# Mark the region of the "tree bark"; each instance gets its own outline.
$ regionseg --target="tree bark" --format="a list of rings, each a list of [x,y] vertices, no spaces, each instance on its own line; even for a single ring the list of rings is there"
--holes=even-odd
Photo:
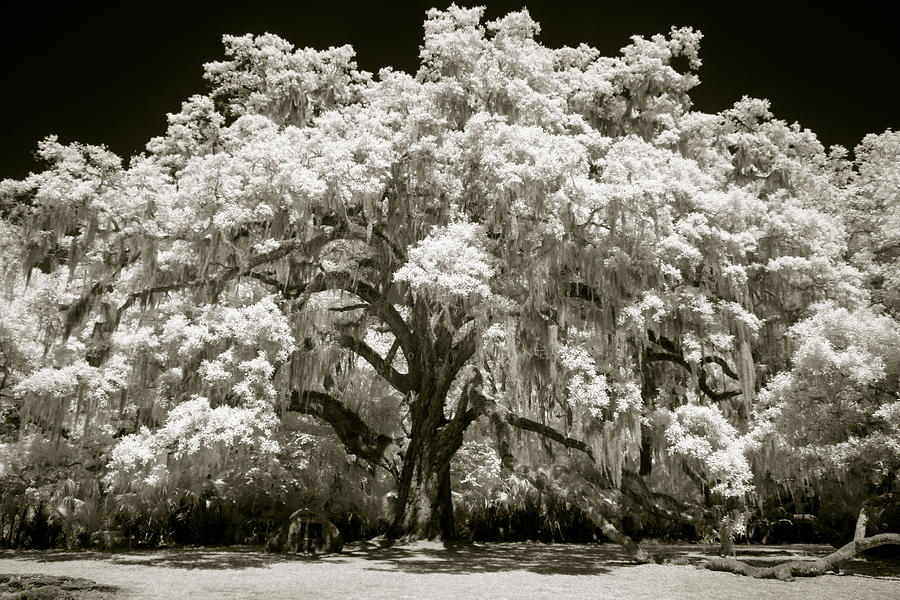
[[[650,414],[654,407],[654,401],[658,392],[653,364],[649,357],[649,351],[647,357],[642,361],[641,368],[642,379],[641,384],[642,410],[643,414]],[[652,429],[642,422],[641,427],[641,441],[639,459],[639,476],[648,477],[652,474],[653,458],[653,450]]]
[[[450,460],[458,448],[454,448],[435,430],[432,436],[417,436],[412,439],[404,459],[394,519],[388,537],[405,541],[420,539],[442,540],[455,538],[455,528],[450,480]]]
[[[812,561],[793,561],[770,567],[756,567],[732,558],[718,558],[703,562],[697,567],[717,571],[723,571],[758,578],[778,579],[784,581],[790,581],[797,577],[819,576],[837,568],[841,564],[854,558],[862,551],[888,544],[900,544],[900,534],[886,533],[852,541],[829,555]]]
[[[388,447],[396,443],[394,439],[374,431],[354,412],[348,409],[337,399],[324,392],[305,390],[293,390],[286,410],[316,416],[331,425],[348,452],[355,454],[377,465],[382,465],[384,455]]]
[[[474,407],[470,411],[471,385],[467,384],[463,389],[455,416],[449,420],[444,416],[444,405],[446,401],[446,387],[439,379],[424,382],[417,399],[410,404],[410,415],[412,423],[409,445],[404,456],[394,520],[388,532],[388,537],[405,541],[420,539],[441,540],[454,539],[456,535],[450,480],[450,462],[462,444],[464,431],[479,412]]]
[[[18,527],[12,547],[15,548],[20,548],[21,539],[24,528],[25,523],[27,519],[27,507],[23,508],[19,517],[18,523]],[[12,534],[12,528],[11,531]]]
[[[868,519],[867,506],[869,501],[864,501],[860,510],[855,528],[854,541],[865,538]]]

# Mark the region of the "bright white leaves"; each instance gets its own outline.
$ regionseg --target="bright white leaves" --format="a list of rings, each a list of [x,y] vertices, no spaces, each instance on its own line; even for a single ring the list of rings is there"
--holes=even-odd
[[[226,232],[250,224],[271,223],[275,235],[280,235],[288,224],[301,228],[309,228],[312,214],[333,207],[335,202],[347,207],[362,206],[367,216],[374,217],[398,152],[394,147],[394,133],[385,124],[388,115],[376,109],[367,110],[354,107],[326,113],[317,118],[315,128],[279,127],[269,118],[253,114],[242,116],[218,133],[217,151],[192,157],[176,175],[177,191],[158,202],[158,218],[172,234],[186,236],[209,232],[212,227]]]
[[[699,462],[711,483],[711,490],[727,497],[741,496],[752,490],[752,474],[749,463],[744,453],[744,442],[735,429],[717,408],[694,404],[681,405],[672,412],[662,411],[665,415],[659,415],[661,419],[669,422],[664,432],[671,451],[686,458]]]
[[[850,248],[853,263],[866,273],[874,289],[875,301],[882,303],[896,315],[900,313],[900,257],[896,250],[900,245],[900,132],[887,131],[880,135],[868,135],[855,150],[857,172],[852,182],[849,203],[848,227],[851,233]]]
[[[501,460],[493,445],[479,441],[469,440],[464,442],[457,453],[453,457],[451,465],[451,476],[456,480],[454,490],[467,494],[474,494],[480,497],[489,496],[501,482]]]
[[[502,230],[507,238],[524,247],[537,246],[546,238],[562,239],[565,234],[564,220],[572,203],[567,193],[574,177],[585,178],[588,172],[587,152],[580,140],[572,136],[552,134],[537,126],[510,125],[505,117],[482,112],[472,116],[461,131],[448,133],[443,145],[435,152],[440,165],[438,182],[452,201],[475,220],[485,223],[491,230]]]
[[[445,227],[435,227],[429,235],[415,246],[408,249],[408,262],[394,273],[394,281],[407,283],[415,294],[422,293],[435,300],[445,302],[456,299],[486,300],[492,297],[490,282],[495,274],[494,260],[485,248],[486,241],[484,227],[459,220]]]
[[[111,483],[122,478],[129,479],[140,476],[145,484],[154,486],[167,483],[169,458],[177,460],[189,459],[199,466],[215,460],[215,457],[228,456],[234,459],[236,454],[253,455],[271,455],[279,451],[279,445],[271,439],[278,418],[272,412],[249,408],[226,406],[211,407],[208,398],[195,397],[174,407],[162,427],[152,432],[144,427],[139,433],[125,436],[111,449],[107,481]]]
[[[184,359],[189,359],[202,353],[210,357],[201,361],[199,372],[201,378],[209,384],[234,394],[245,402],[262,401],[271,403],[277,394],[271,377],[275,367],[287,360],[295,348],[293,334],[287,318],[275,303],[274,297],[268,296],[251,305],[242,307],[205,306],[201,308],[196,318],[192,320],[183,315],[175,315],[166,322],[162,331],[162,339]]]
[[[886,359],[895,362],[900,359],[900,330],[897,323],[888,317],[876,315],[869,311],[856,311],[852,313],[846,309],[827,305],[817,305],[812,317],[793,326],[790,333],[801,343],[793,358],[795,370],[817,377],[835,376],[845,378],[850,384],[864,386],[880,381],[886,377]]]
[[[85,145],[80,143],[60,144],[56,136],[51,135],[38,143],[37,157],[51,167],[42,173],[32,174],[21,182],[5,180],[0,188],[0,196],[8,194],[20,195],[26,190],[32,190],[34,195],[30,204],[43,209],[70,209],[69,217],[77,216],[79,210],[96,199],[97,194],[113,184],[122,171],[122,160],[102,146]]]
[[[309,48],[295,49],[290,43],[272,34],[253,36],[248,34],[243,36],[224,35],[225,54],[232,60],[204,64],[205,77],[212,85],[212,96],[228,103],[229,110],[234,116],[254,113],[264,115],[281,124],[306,125],[317,115],[331,108],[352,102],[370,79],[369,74],[356,71],[355,52],[349,45],[318,51]]]
[[[693,208],[697,194],[713,188],[717,183],[715,174],[701,171],[697,163],[668,150],[657,148],[634,135],[629,135],[613,144],[605,158],[597,163],[602,170],[601,182],[604,186],[606,195],[621,202],[628,210],[653,218],[656,211],[666,210],[670,204],[675,210]]]
[[[607,373],[608,366],[602,366],[591,350],[597,346],[595,339],[585,332],[571,331],[569,342],[560,344],[556,351],[556,358],[562,370],[561,379],[565,381],[566,401],[573,408],[582,411],[593,418],[604,419],[611,417],[615,419],[627,411],[637,408],[641,405],[640,387],[632,381],[625,380],[613,373]]]
[[[849,310],[828,304],[819,304],[810,318],[795,325],[790,331],[798,347],[794,355],[794,368],[773,378],[759,396],[767,410],[763,416],[771,421],[780,438],[792,446],[814,448],[819,462],[845,466],[854,463],[870,463],[877,452],[870,441],[877,439],[883,442],[893,439],[894,446],[900,443],[896,429],[890,427],[892,408],[900,392],[900,325],[894,320],[865,309]]]
[[[229,230],[249,223],[270,222],[277,213],[285,211],[293,222],[308,214],[309,207],[320,204],[328,186],[310,166],[307,135],[293,127],[280,131],[271,120],[255,115],[240,118],[219,133],[219,152],[192,157],[177,174],[177,192],[159,203],[159,220],[175,235],[191,235],[208,231],[211,224],[222,230]]]
[[[473,59],[479,55],[484,46],[483,29],[480,24],[484,11],[484,7],[462,8],[452,4],[445,12],[434,8],[427,11],[427,18],[424,24],[425,36],[424,42],[420,49],[420,57],[424,68],[446,75],[456,75],[473,69]]]
[[[579,407],[587,411],[591,416],[599,418],[603,416],[604,410],[610,405],[610,398],[608,394],[608,385],[605,375],[599,373],[595,361],[585,349],[581,348],[565,347],[559,353],[560,364],[567,370],[566,385],[568,403],[574,407]]]
[[[219,140],[220,131],[224,125],[225,117],[217,112],[212,99],[205,96],[195,95],[183,103],[181,112],[167,115],[168,126],[166,135],[151,139],[147,146],[148,151],[157,156],[162,163],[174,170],[179,170],[191,157],[205,154],[214,150]]]
[[[93,367],[82,361],[77,361],[59,368],[48,367],[37,369],[24,378],[13,388],[13,392],[24,400],[22,413],[25,418],[63,429],[68,429],[70,439],[75,440],[96,434],[102,435],[110,433],[108,418],[113,405],[128,382],[132,367],[122,355],[117,355],[99,367]],[[87,423],[84,419],[93,419],[92,428],[88,431],[84,427]]]

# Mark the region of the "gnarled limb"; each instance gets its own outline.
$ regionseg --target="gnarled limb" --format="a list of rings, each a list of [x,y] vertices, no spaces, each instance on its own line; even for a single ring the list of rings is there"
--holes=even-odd
[[[716,392],[709,386],[705,370],[701,366],[697,373],[698,385],[702,393],[714,401],[720,401],[729,399],[738,396],[742,393],[740,390],[733,390],[720,392]],[[647,351],[647,361],[661,361],[670,362],[678,365],[691,372],[690,364],[686,361],[682,355],[670,352],[655,352]],[[701,360],[704,364],[712,362],[721,365],[726,365],[722,370],[728,374],[733,372],[730,368],[726,372],[727,363],[717,357],[705,357]]]
[[[549,426],[515,414],[485,398],[476,388],[480,383],[480,377],[467,384],[464,394],[465,404],[461,403],[461,407],[473,406],[478,408],[468,408],[469,420],[476,418],[476,412],[485,409],[493,424],[502,461],[506,460],[504,467],[528,480],[539,489],[545,490],[569,501],[588,515],[607,537],[621,545],[639,562],[653,562],[652,556],[643,550],[628,536],[618,531],[603,513],[603,505],[589,501],[561,488],[544,475],[519,465],[509,450],[508,433],[509,426],[541,435],[568,448],[580,451],[588,457],[592,463],[597,463],[593,451],[585,442],[565,435]],[[626,470],[623,474],[621,490],[630,499],[657,517],[692,523],[695,519],[685,511],[685,507],[669,496],[652,492],[638,474]]]
[[[681,523],[693,523],[697,520],[687,512],[687,506],[668,494],[653,492],[639,473],[623,469],[621,490],[628,498],[650,513],[655,518],[660,520],[664,519]]]
[[[373,367],[378,374],[392,385],[397,390],[403,393],[409,392],[412,388],[407,374],[403,374],[399,372],[388,362],[386,358],[381,357],[376,351],[363,341],[353,336],[344,334],[339,337],[338,342],[339,345],[352,351],[365,360]]]
[[[527,418],[521,417],[510,412],[503,412],[502,417],[507,423],[519,429],[535,432],[554,441],[568,448],[579,450],[588,456],[592,462],[596,462],[592,449],[582,441],[564,435],[552,428]]]
[[[528,481],[539,490],[564,499],[578,508],[611,540],[621,546],[639,563],[655,563],[653,556],[644,550],[631,538],[617,529],[608,517],[602,501],[585,494],[581,494],[569,489],[564,489],[544,473],[521,464],[511,452],[509,438],[510,421],[507,416],[496,410],[490,416],[496,436],[497,446],[503,468]],[[556,438],[571,439],[557,433]]]
[[[891,544],[900,545],[900,534],[892,533],[885,533],[852,541],[829,555],[810,561],[793,561],[770,567],[756,567],[735,559],[727,558],[718,558],[703,562],[697,567],[717,571],[723,571],[758,578],[778,579],[784,581],[790,581],[797,577],[819,576],[837,568],[841,564],[854,558],[861,552],[872,548]]]
[[[349,453],[355,454],[376,465],[385,466],[384,457],[386,449],[397,441],[394,438],[378,433],[365,424],[357,414],[344,406],[341,402],[327,393],[307,390],[303,391],[294,390],[286,410],[316,416],[330,424]]]

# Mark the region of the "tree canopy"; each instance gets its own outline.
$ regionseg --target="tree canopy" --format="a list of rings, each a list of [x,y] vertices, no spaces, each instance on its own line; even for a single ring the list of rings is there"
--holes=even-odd
[[[41,497],[60,506],[100,494],[137,501],[187,490],[197,498],[300,494],[319,507],[354,498],[343,510],[386,516],[392,537],[451,537],[459,532],[453,491],[496,495],[516,481],[574,505],[609,537],[638,552],[620,529],[623,515],[685,520],[685,505],[709,506],[711,496],[746,503],[766,492],[765,480],[791,489],[799,479],[864,469],[871,493],[892,491],[900,461],[900,280],[898,276],[900,137],[892,132],[865,137],[852,159],[844,148],[824,149],[810,130],[775,119],[766,100],[745,98],[717,115],[693,111],[689,93],[698,83],[700,33],[687,27],[633,41],[612,58],[589,47],[547,48],[538,41],[540,27],[524,10],[484,24],[482,8],[429,10],[417,73],[358,71],[351,46],[303,50],[273,35],[224,36],[225,59],[203,66],[210,93],[189,98],[142,154],[123,160],[102,147],[44,139],[37,148],[46,170],[0,184],[0,263],[7,284],[0,319],[0,407],[3,411],[0,477],[49,460],[83,464],[87,471],[64,490],[57,475]]]

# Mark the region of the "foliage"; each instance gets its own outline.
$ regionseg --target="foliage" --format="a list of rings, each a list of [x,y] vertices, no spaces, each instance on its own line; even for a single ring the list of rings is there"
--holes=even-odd
[[[371,531],[390,521],[390,535],[436,537],[454,535],[452,480],[459,514],[498,508],[512,494],[537,507],[576,505],[591,523],[613,537],[624,507],[682,522],[685,503],[711,512],[717,499],[765,502],[771,487],[756,482],[869,468],[873,484],[888,489],[898,465],[897,186],[898,134],[866,137],[851,163],[844,149],[825,150],[812,132],[776,119],[767,100],[745,98],[717,115],[692,111],[689,91],[698,84],[700,33],[687,27],[632,41],[614,58],[587,46],[553,49],[538,42],[539,26],[525,10],[482,24],[483,7],[428,11],[418,73],[358,71],[351,48],[299,49],[274,35],[224,36],[226,59],[203,66],[211,92],[188,99],[143,153],[125,162],[102,147],[45,139],[37,148],[46,170],[0,184],[0,271],[8,284],[0,318],[0,405],[5,449],[38,442],[97,466],[69,494],[54,476],[37,506],[76,499],[108,526],[126,522],[146,544],[170,541],[175,521],[232,522],[234,538],[264,530],[275,513],[305,505],[360,516]],[[510,444],[508,426],[527,432],[519,445]],[[33,468],[42,459],[37,451],[18,470]]]

